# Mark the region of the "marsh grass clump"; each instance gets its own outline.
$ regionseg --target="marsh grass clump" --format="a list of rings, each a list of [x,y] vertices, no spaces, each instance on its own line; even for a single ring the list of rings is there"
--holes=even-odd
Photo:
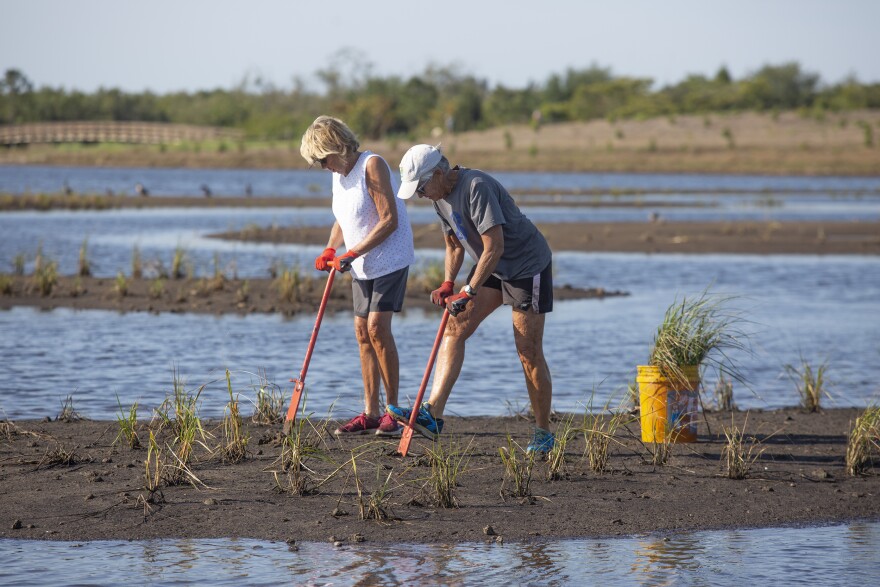
[[[140,448],[140,440],[137,431],[137,415],[138,403],[136,402],[128,409],[127,413],[123,408],[117,394],[117,400],[119,412],[116,418],[119,427],[119,431],[116,438],[113,443],[114,444],[120,441],[125,441],[131,449],[135,449]]]
[[[747,478],[754,464],[763,452],[764,448],[758,448],[759,443],[754,436],[748,442],[745,438],[744,431],[747,422],[747,418],[742,430],[732,423],[730,427],[723,427],[726,443],[722,451],[722,458],[725,462],[726,475],[729,479],[740,480]]]
[[[56,444],[55,447],[47,451],[36,467],[39,468],[44,466],[49,468],[57,466],[69,466],[86,462],[91,462],[92,458],[88,456],[83,457],[76,453],[75,449],[69,450],[60,444]]]
[[[704,364],[712,365],[721,373],[726,373],[738,381],[745,380],[728,356],[729,351],[749,351],[748,337],[738,326],[743,320],[742,316],[724,309],[731,298],[711,296],[706,289],[696,298],[684,298],[675,302],[666,310],[663,320],[657,330],[649,358],[649,365],[659,367],[663,376],[675,385],[688,382],[684,367],[698,367]]]
[[[131,277],[134,279],[141,279],[143,276],[143,263],[139,248],[136,244],[132,249],[131,268]]]
[[[620,427],[624,425],[629,415],[622,411],[615,411],[607,418],[600,413],[595,414],[589,406],[584,416],[583,429],[586,443],[585,454],[589,468],[594,472],[601,473],[609,471],[610,453],[610,445]]]
[[[224,442],[222,446],[222,453],[225,460],[229,462],[235,463],[240,461],[246,457],[246,451],[249,440],[249,436],[243,429],[243,423],[240,415],[238,398],[233,395],[230,373],[227,368],[226,373],[227,388],[229,393],[230,399],[225,408],[223,422]]]
[[[18,435],[20,432],[17,426],[12,422],[5,419],[0,422],[0,435],[6,438],[7,441],[12,440],[13,437]]]
[[[293,303],[300,301],[300,288],[302,280],[298,269],[285,269],[281,270],[275,281],[275,286],[278,292],[279,298],[282,302]]]
[[[5,275],[0,275],[0,294],[4,295],[8,295],[12,294],[13,290],[13,280],[11,276]]]
[[[738,409],[735,402],[733,392],[733,382],[725,377],[722,372],[717,382],[714,391],[714,404],[717,410],[721,411],[730,412],[737,411]]]
[[[373,520],[380,521],[389,519],[393,516],[390,506],[390,498],[392,494],[391,484],[392,470],[383,478],[381,465],[376,465],[376,487],[367,495],[357,471],[357,458],[353,451],[350,461],[357,494],[357,503],[361,520]]]
[[[160,488],[163,481],[163,473],[165,466],[162,459],[162,452],[152,430],[150,432],[147,448],[147,457],[144,462],[144,476],[145,482],[144,489],[147,495],[141,494],[138,498],[137,503],[143,506],[143,517],[145,522],[152,509],[152,505],[164,503],[164,496]]]
[[[852,476],[859,476],[864,475],[871,469],[873,462],[873,455],[880,452],[880,406],[869,406],[856,420],[848,439],[846,454],[846,465],[847,473]]]
[[[86,237],[82,243],[79,251],[77,275],[84,277],[92,276],[91,263],[88,257],[88,240]]]
[[[249,282],[245,279],[240,286],[236,291],[235,296],[236,302],[240,304],[246,303],[249,299]]]
[[[165,285],[165,281],[162,277],[158,277],[151,282],[148,290],[148,294],[151,299],[161,299],[164,293]]]
[[[221,266],[219,253],[215,252],[213,256],[213,276],[210,283],[213,290],[216,291],[223,291],[226,278]]]
[[[56,421],[69,422],[77,421],[82,419],[82,416],[75,410],[73,399],[71,395],[68,395],[62,402],[61,410],[56,417]]]
[[[408,290],[415,291],[419,291],[428,294],[436,288],[445,280],[445,268],[443,263],[439,261],[432,261],[421,265],[419,269],[410,273],[407,286]]]
[[[185,270],[186,252],[179,244],[175,249],[172,260],[171,271],[171,277],[176,280],[182,279],[185,275]]]
[[[257,388],[254,405],[254,412],[252,416],[252,421],[258,424],[269,425],[281,423],[283,418],[284,397],[280,388],[273,383],[269,382],[264,373],[260,373],[260,381]]]
[[[35,270],[32,279],[33,288],[44,297],[49,296],[52,292],[58,281],[58,265],[56,261],[46,260],[39,256],[40,262],[35,264]]]
[[[535,462],[533,453],[528,453],[517,444],[508,432],[507,437],[507,447],[499,447],[499,452],[504,468],[504,475],[499,493],[503,501],[508,497],[529,499],[533,497],[531,490],[532,471]],[[512,485],[511,489],[504,490],[508,482]]]
[[[293,423],[288,434],[284,435],[281,442],[281,454],[279,459],[280,471],[272,471],[276,484],[276,488],[279,492],[302,496],[314,494],[327,479],[319,482],[316,471],[308,466],[309,461],[315,459],[329,461],[329,457],[319,445],[318,433],[308,418],[297,418]],[[302,405],[305,407],[305,398]]]
[[[473,439],[464,447],[451,439],[445,446],[438,438],[426,452],[431,469],[426,485],[429,497],[437,507],[448,508],[458,508],[458,503],[456,492],[459,477],[466,471]]]
[[[128,281],[123,273],[119,271],[116,276],[114,285],[114,289],[116,293],[119,297],[125,297],[128,293]]]
[[[828,368],[827,362],[821,363],[815,368],[801,356],[799,367],[789,364],[784,365],[786,372],[795,385],[801,400],[801,406],[807,411],[812,413],[820,411],[822,397],[832,398],[826,388],[827,383],[825,378]]]
[[[673,431],[671,427],[667,425],[667,429],[662,441],[653,442],[646,445],[650,458],[650,463],[655,466],[663,466],[667,465],[672,453],[672,441]]]
[[[19,276],[23,276],[25,271],[26,261],[26,256],[22,253],[17,253],[13,259],[13,274]]]
[[[177,485],[187,481],[194,485],[203,483],[193,474],[190,468],[196,446],[200,446],[210,452],[206,442],[208,434],[204,429],[198,411],[199,398],[207,384],[203,385],[193,394],[187,391],[175,368],[173,375],[173,395],[165,399],[156,414],[161,418],[160,428],[168,426],[173,434],[171,445],[167,444],[169,465],[165,467],[163,477],[169,485]],[[173,410],[173,417],[168,414]]]
[[[567,478],[569,473],[566,470],[566,459],[565,454],[570,442],[577,436],[581,429],[574,425],[574,414],[568,414],[563,417],[556,430],[554,446],[549,452],[547,456],[548,465],[547,470],[547,479],[552,481]]]

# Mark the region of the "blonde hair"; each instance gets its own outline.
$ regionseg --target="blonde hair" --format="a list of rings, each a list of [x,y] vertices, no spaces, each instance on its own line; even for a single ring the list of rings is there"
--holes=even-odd
[[[356,152],[359,148],[360,144],[354,132],[343,122],[336,118],[322,115],[315,119],[303,135],[301,145],[300,152],[304,159],[311,165],[331,154],[337,154],[344,157],[351,153]]]

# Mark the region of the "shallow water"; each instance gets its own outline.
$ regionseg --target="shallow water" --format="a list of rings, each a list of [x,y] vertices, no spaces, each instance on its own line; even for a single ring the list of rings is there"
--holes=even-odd
[[[668,305],[681,295],[695,295],[711,284],[717,293],[743,297],[731,301],[731,309],[743,312],[754,353],[733,355],[752,387],[735,386],[736,402],[743,408],[784,407],[800,403],[794,384],[784,374],[784,364],[799,365],[801,356],[812,364],[828,361],[831,398],[823,403],[834,406],[863,406],[880,398],[880,259],[871,257],[700,256],[562,253],[555,257],[556,281],[581,286],[596,285],[633,292],[627,297],[560,302],[547,319],[544,348],[553,374],[555,409],[580,411],[592,397],[594,407],[621,400],[625,385],[634,379],[636,365],[645,363],[654,331]],[[203,393],[203,415],[219,416],[228,395],[221,381],[225,367],[232,371],[235,390],[252,399],[260,368],[289,394],[288,378],[298,375],[314,322],[312,313],[287,320],[275,315],[223,316],[58,310],[49,312],[20,307],[0,314],[0,407],[10,418],[54,417],[66,395],[73,394],[77,408],[91,418],[112,418],[117,410],[116,394],[125,406],[139,400],[144,418],[171,390],[171,367],[175,363],[191,388],[209,384]],[[466,362],[447,409],[459,415],[500,415],[527,405],[521,368],[514,350],[509,309],[497,310],[469,341]],[[337,397],[336,414],[341,417],[359,412],[361,382],[358,368],[340,368],[340,357],[357,357],[350,313],[326,315],[308,376],[309,410],[323,415]],[[401,354],[401,394],[410,401],[417,391],[439,320],[438,311],[410,309],[395,318],[395,334]],[[708,373],[704,380],[711,391],[715,374]],[[493,385],[484,384],[488,372]]]
[[[880,522],[856,522],[848,524],[820,527],[718,531],[608,539],[569,540],[503,544],[467,543],[426,545],[362,543],[336,548],[328,543],[300,543],[296,552],[283,543],[241,539],[66,542],[0,540],[0,583],[23,586],[148,584],[177,585],[197,584],[226,585],[475,585],[638,585],[653,586],[694,585],[779,585],[812,584],[825,586],[875,584],[880,566]]]
[[[330,193],[330,174],[321,170],[178,169],[148,168],[112,168],[15,165],[0,165],[0,193],[51,193],[61,191],[66,185],[78,193],[104,193],[109,189],[115,193],[134,195],[137,182],[145,185],[153,196],[202,196],[201,186],[206,183],[216,197],[245,195],[246,186],[250,185],[254,196],[303,196]],[[734,175],[669,174],[494,172],[488,170],[510,189],[520,191],[536,190],[540,192],[602,189],[613,190],[681,190],[806,191],[818,190],[880,192],[880,177],[786,177]]]
[[[29,272],[39,248],[47,258],[58,261],[62,275],[76,272],[80,249],[87,241],[87,253],[95,276],[114,277],[119,271],[130,274],[133,251],[137,248],[149,271],[150,264],[161,262],[168,268],[177,248],[182,248],[195,275],[213,274],[215,267],[241,277],[266,277],[270,265],[280,261],[287,265],[308,267],[321,246],[295,247],[256,243],[245,243],[206,238],[207,234],[238,230],[250,226],[331,226],[333,219],[329,207],[323,208],[252,209],[168,209],[89,211],[16,212],[0,213],[0,263],[10,269],[16,255],[25,255]],[[779,199],[779,205],[767,208],[757,203],[754,196],[722,196],[716,206],[701,206],[694,196],[681,197],[682,207],[656,209],[668,221],[768,220],[781,221],[807,220],[880,221],[880,196],[864,198],[850,196],[834,198],[787,195]],[[649,208],[596,208],[523,205],[523,210],[533,221],[547,223],[645,221],[653,210]],[[417,224],[437,223],[437,218],[428,206],[409,207],[410,221]]]

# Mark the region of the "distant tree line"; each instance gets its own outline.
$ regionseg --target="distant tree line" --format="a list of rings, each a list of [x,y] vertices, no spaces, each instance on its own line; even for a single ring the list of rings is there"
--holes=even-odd
[[[714,76],[690,75],[678,83],[653,90],[653,79],[613,75],[611,69],[595,65],[550,75],[546,82],[517,89],[498,85],[490,89],[488,82],[450,67],[431,66],[413,77],[376,76],[354,53],[347,53],[316,74],[325,91],[307,90],[300,82],[285,91],[260,80],[246,80],[232,89],[156,94],[149,92],[129,93],[116,89],[100,89],[91,93],[47,87],[36,88],[23,72],[9,68],[0,82],[0,124],[51,121],[104,120],[162,122],[230,127],[243,130],[249,139],[296,139],[317,114],[331,113],[342,118],[362,136],[372,138],[393,136],[410,137],[436,127],[457,132],[508,124],[652,117],[714,112],[799,110],[810,112],[880,109],[880,83],[866,84],[851,78],[836,84],[822,84],[819,75],[804,71],[797,62],[766,66],[736,81],[723,66]]]

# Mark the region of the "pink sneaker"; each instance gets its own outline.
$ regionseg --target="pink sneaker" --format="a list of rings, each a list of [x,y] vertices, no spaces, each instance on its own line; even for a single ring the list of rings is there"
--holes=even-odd
[[[334,431],[334,434],[338,436],[349,435],[357,435],[366,434],[378,429],[381,420],[369,417],[364,413],[362,413],[355,417],[346,424],[341,426]]]
[[[379,420],[379,425],[375,433],[376,435],[393,437],[400,436],[402,433],[403,427],[396,422],[394,418],[387,413],[383,414]]]

